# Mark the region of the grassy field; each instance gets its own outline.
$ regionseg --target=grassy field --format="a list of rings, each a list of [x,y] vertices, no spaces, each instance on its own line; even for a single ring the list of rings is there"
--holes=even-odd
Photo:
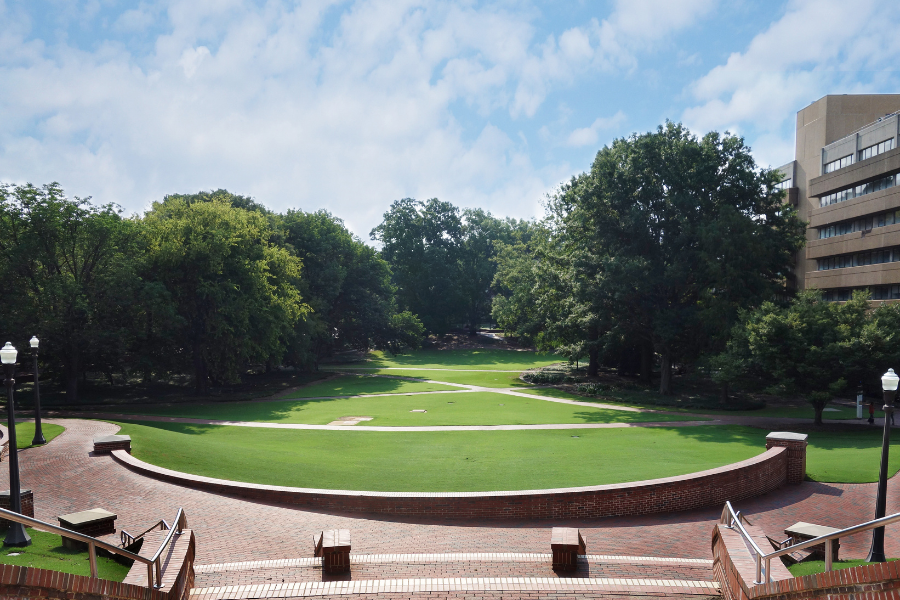
[[[481,491],[527,489],[615,483],[678,475],[708,469],[752,457],[762,452],[764,435],[757,429],[738,427],[638,428],[592,430],[543,430],[471,432],[395,432],[273,430],[169,423],[122,423],[122,433],[133,436],[133,454],[142,460],[171,469],[218,478],[275,485],[381,491]],[[634,460],[640,454],[653,460]]]
[[[788,569],[794,577],[798,577],[825,572],[825,565],[824,561],[806,561],[808,562],[799,563],[789,566]],[[832,562],[833,570],[839,570],[864,565],[873,564],[861,559],[856,560],[844,560]],[[899,560],[896,558],[890,558],[889,561],[894,561]]]
[[[597,409],[487,392],[456,392],[452,393],[397,396],[245,403],[181,405],[134,409],[134,414],[197,418],[217,420],[315,424],[326,424],[346,416],[367,416],[373,418],[362,425],[397,426],[418,426],[580,423],[620,423],[675,420],[681,420],[682,416],[631,412],[597,408]],[[425,409],[426,413],[410,412]]]
[[[520,351],[485,349],[476,350],[423,350],[409,354],[392,356],[382,352],[372,353],[373,358],[364,364],[354,364],[346,366],[362,366],[379,368],[390,367],[406,367],[448,369],[501,370],[523,371],[527,369],[558,363],[562,360],[558,355],[528,351]]]
[[[809,440],[807,455],[807,476],[811,479],[824,482],[861,483],[877,481],[879,472],[883,429],[879,427],[863,428],[859,431],[833,432],[808,432]],[[889,464],[889,475],[893,476],[900,468],[900,436],[894,435],[892,439]]]
[[[32,545],[23,548],[3,547],[0,553],[0,564],[5,564],[38,568],[85,576],[90,576],[89,556],[87,551],[74,551],[62,547],[61,536],[28,528],[27,533],[32,539]],[[103,579],[121,582],[126,576],[130,568],[110,559],[97,556],[98,576]],[[0,535],[5,537],[7,528],[2,528]]]
[[[570,393],[553,388],[525,388],[518,391],[539,396],[552,397],[604,404],[609,404],[654,410],[699,414],[734,416],[747,416],[814,419],[814,410],[812,406],[791,407],[771,406],[754,410],[724,410],[672,407],[640,402],[640,397],[647,392],[636,392],[608,397],[593,397]],[[856,419],[856,413],[855,408],[831,403],[823,414],[823,419]],[[880,419],[883,414],[879,410],[875,415]],[[868,417],[867,407],[864,411],[864,418]],[[627,402],[621,399],[627,397]]]
[[[31,443],[33,439],[35,431],[34,421],[28,421],[26,422],[17,422],[16,427],[16,445],[18,449],[23,449],[32,447]],[[42,431],[47,444],[64,431],[63,427],[55,424],[42,422]]]
[[[417,378],[452,383],[456,383],[495,388],[528,388],[532,385],[519,379],[520,371],[508,372],[437,370],[419,370],[366,368],[358,370],[368,373]]]
[[[310,384],[285,394],[280,398],[303,398],[337,396],[347,396],[364,394],[405,393],[416,392],[458,390],[458,387],[417,381],[411,381],[390,377],[376,377],[361,375],[347,375],[330,378],[327,380]]]

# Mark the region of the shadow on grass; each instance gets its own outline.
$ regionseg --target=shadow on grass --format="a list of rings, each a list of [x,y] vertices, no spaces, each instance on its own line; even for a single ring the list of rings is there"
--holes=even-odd
[[[409,354],[390,356],[383,356],[370,360],[368,364],[375,366],[416,366],[441,364],[447,366],[464,366],[500,369],[511,366],[515,368],[534,359],[544,365],[549,359],[556,363],[562,360],[549,353],[543,353],[527,351],[500,350],[490,349],[473,349],[471,350],[424,350]]]

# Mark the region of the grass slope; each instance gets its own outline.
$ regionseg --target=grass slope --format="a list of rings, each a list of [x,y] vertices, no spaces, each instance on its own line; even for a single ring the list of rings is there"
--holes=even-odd
[[[32,539],[32,545],[23,548],[3,547],[0,551],[0,564],[5,564],[38,568],[85,576],[90,576],[89,556],[87,551],[74,551],[62,547],[61,536],[28,528],[27,533]],[[98,576],[102,579],[122,582],[131,568],[108,558],[97,556]],[[6,528],[2,528],[0,535],[6,536]],[[10,556],[11,553],[19,553],[19,556]]]
[[[416,370],[367,368],[363,370],[368,373],[407,377],[443,382],[464,384],[495,388],[528,388],[532,386],[518,378],[521,372],[462,371],[446,370]]]
[[[806,561],[808,562],[798,563],[787,567],[794,577],[798,577],[825,572],[825,565],[824,561]],[[874,564],[861,559],[855,560],[844,560],[832,562],[833,570],[839,570],[863,565]],[[899,560],[896,558],[888,558],[889,562]]]
[[[280,398],[305,398],[331,396],[347,396],[363,394],[403,393],[461,389],[457,387],[417,381],[408,381],[391,377],[374,377],[362,375],[344,375],[308,385],[286,394]]]
[[[482,491],[544,488],[615,483],[679,475],[712,468],[753,457],[763,450],[761,431],[742,427],[640,428],[593,430],[541,430],[474,432],[407,432],[403,433],[266,430],[165,423],[122,423],[122,433],[132,435],[134,455],[144,461],[171,469],[218,478],[286,486],[387,491]],[[653,460],[635,460],[642,456]]]
[[[163,423],[123,423],[121,432],[133,436],[133,454],[147,462],[176,470],[225,479],[288,486],[387,491],[477,491],[543,488],[625,482],[690,473],[746,459],[764,451],[764,430],[738,426],[465,432],[392,432],[279,430]],[[871,482],[877,480],[881,439],[877,432],[862,431],[857,434],[811,432],[806,471],[812,479],[829,482]],[[900,470],[900,441],[892,444],[890,476]]]
[[[28,421],[26,422],[17,422],[16,427],[16,445],[18,449],[23,449],[33,447],[32,442],[35,432],[34,421]],[[42,432],[47,443],[51,441],[65,430],[64,427],[50,423],[42,422]]]
[[[133,414],[140,414],[220,420],[289,423],[326,424],[346,416],[368,416],[374,418],[363,425],[398,426],[418,426],[580,423],[620,423],[677,420],[684,418],[679,416],[631,412],[578,406],[494,393],[480,392],[460,392],[460,393],[312,400],[172,406],[135,410]],[[412,410],[426,410],[426,413],[413,413]]]
[[[441,369],[512,370],[523,371],[527,369],[557,363],[563,360],[557,355],[527,351],[484,349],[473,349],[471,350],[423,350],[409,354],[393,356],[383,352],[375,352],[372,359],[362,366],[377,367],[408,367]]]

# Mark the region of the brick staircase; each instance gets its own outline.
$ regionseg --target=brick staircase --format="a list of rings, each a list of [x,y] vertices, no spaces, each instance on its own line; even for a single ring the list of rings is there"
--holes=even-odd
[[[320,558],[303,558],[195,566],[196,579],[190,600],[213,600],[342,596],[353,595],[359,598],[392,596],[434,598],[476,597],[481,598],[558,598],[562,597],[595,598],[617,598],[690,597],[694,599],[721,598],[718,584],[713,580],[712,560],[598,555],[588,555],[580,559],[577,572],[557,574],[551,571],[551,554],[497,553],[457,553],[447,554],[351,555],[351,573],[337,576],[323,575]]]

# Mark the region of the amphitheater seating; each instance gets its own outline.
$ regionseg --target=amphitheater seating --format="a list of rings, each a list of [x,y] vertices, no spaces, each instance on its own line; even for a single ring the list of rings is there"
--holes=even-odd
[[[577,570],[577,555],[586,555],[586,545],[584,540],[577,528],[573,528],[553,527],[551,535],[552,567],[554,571],[573,571]]]
[[[324,530],[317,539],[314,535],[314,556],[322,558],[322,567],[324,572],[329,574],[350,572],[350,558],[351,544],[350,531],[346,529]]]

